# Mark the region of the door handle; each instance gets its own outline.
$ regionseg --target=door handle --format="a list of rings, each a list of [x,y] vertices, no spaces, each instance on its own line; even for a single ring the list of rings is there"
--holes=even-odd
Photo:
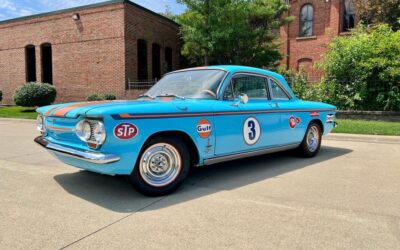
[[[274,103],[269,103],[269,105],[273,108],[278,108],[279,106],[280,105],[276,102]]]

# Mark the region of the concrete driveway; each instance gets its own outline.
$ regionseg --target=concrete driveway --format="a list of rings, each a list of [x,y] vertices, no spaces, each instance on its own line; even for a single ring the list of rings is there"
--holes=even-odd
[[[131,188],[124,178],[105,176],[75,169],[59,162],[32,141],[37,134],[33,122],[0,120],[0,249],[208,249],[400,249],[400,139],[381,137],[338,136],[326,138],[318,157],[311,159],[302,159],[287,153],[276,154],[226,163],[194,170],[184,186],[172,195],[159,198],[144,197]]]

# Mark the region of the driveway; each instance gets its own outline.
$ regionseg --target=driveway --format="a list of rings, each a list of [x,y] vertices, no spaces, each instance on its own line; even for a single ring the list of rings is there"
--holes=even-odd
[[[59,162],[31,141],[38,134],[32,121],[0,120],[0,249],[179,249],[342,249],[400,249],[400,139],[393,137],[334,136],[324,139],[320,154],[314,159],[301,159],[287,152],[225,163],[193,170],[190,177],[182,188],[170,196],[155,198],[145,197],[133,190],[124,178],[101,175],[79,170]]]

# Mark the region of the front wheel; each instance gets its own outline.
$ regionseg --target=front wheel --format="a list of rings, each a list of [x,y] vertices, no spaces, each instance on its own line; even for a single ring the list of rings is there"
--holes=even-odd
[[[303,140],[298,149],[299,153],[304,157],[308,158],[313,157],[318,154],[319,150],[320,150],[322,134],[320,125],[314,122],[313,122],[309,125]]]
[[[179,187],[187,176],[190,168],[190,155],[186,146],[181,140],[171,138],[157,137],[149,140],[144,147],[133,171],[130,177],[130,179],[134,187],[143,194],[151,196],[159,196],[169,194]]]

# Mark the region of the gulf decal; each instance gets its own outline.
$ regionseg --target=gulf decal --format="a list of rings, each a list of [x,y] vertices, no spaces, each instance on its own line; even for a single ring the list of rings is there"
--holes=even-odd
[[[294,128],[301,122],[300,118],[292,116],[289,118],[289,124],[290,128],[294,129],[292,128]]]
[[[96,104],[104,103],[108,102],[112,102],[110,101],[94,101],[92,102],[88,102],[75,104],[63,107],[57,110],[53,113],[53,116],[62,117],[63,117],[70,111],[77,108],[82,107],[88,106]]]
[[[318,117],[320,115],[319,112],[311,112],[310,115],[312,117]]]
[[[210,122],[206,119],[201,119],[198,123],[196,127],[196,130],[200,137],[203,138],[208,138],[210,135],[212,131],[212,126]]]
[[[123,123],[118,125],[114,128],[114,136],[120,139],[125,140],[131,139],[138,135],[139,130],[134,124],[128,123]]]

